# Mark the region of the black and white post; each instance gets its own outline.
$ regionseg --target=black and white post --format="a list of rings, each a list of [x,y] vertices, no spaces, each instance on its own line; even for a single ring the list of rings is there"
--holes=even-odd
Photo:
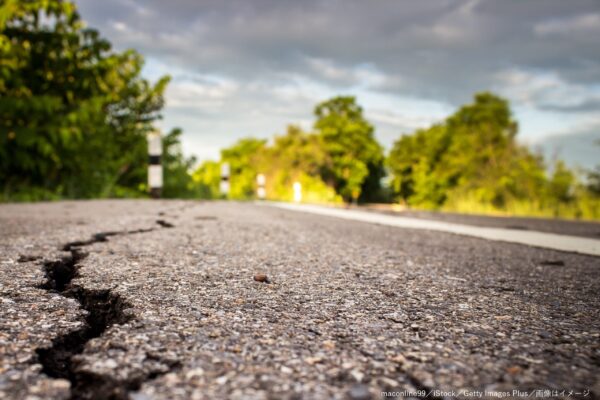
[[[225,162],[226,163],[221,164],[221,172],[220,191],[222,195],[227,196],[229,192],[230,188],[230,168],[229,163]]]
[[[266,178],[264,174],[258,174],[257,177],[257,196],[260,200],[264,200],[266,196],[266,192],[265,188]]]
[[[163,184],[163,173],[161,160],[162,150],[162,140],[160,132],[153,132],[148,135],[148,150],[149,156],[148,179],[148,184],[151,197],[156,199],[161,197],[161,195]]]

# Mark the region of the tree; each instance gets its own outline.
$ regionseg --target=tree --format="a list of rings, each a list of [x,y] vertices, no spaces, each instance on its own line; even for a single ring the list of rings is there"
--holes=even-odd
[[[587,171],[587,181],[588,179],[587,189],[590,193],[596,196],[600,196],[600,165],[596,165],[595,169]],[[599,140],[595,140],[594,144],[600,147],[600,138]]]
[[[485,205],[498,209],[506,208],[507,204],[526,199],[542,199],[546,180],[543,159],[516,142],[518,127],[513,118],[507,101],[490,93],[475,94],[474,102],[462,107],[442,123],[400,138],[394,145],[387,162],[393,174],[393,186],[399,198],[412,205],[435,209],[449,205],[460,208],[457,204],[466,202]]]
[[[445,125],[435,125],[431,128],[419,130],[414,135],[404,135],[396,141],[390,152],[387,163],[393,176],[392,187],[396,194],[404,201],[413,204],[418,204],[427,208],[435,208],[445,201],[449,182],[441,177],[437,176],[436,170],[441,159],[448,148],[449,136]]]
[[[255,193],[255,182],[258,171],[257,166],[260,160],[263,156],[267,140],[251,138],[244,138],[235,143],[232,147],[221,150],[221,160],[228,163],[230,168],[230,187],[229,198],[236,199],[244,199],[253,198]]]
[[[320,176],[320,171],[327,162],[328,156],[324,149],[321,136],[311,133],[304,132],[299,126],[289,125],[285,135],[276,136],[273,145],[267,148],[262,161],[258,163],[260,172],[266,174],[266,190],[268,198],[289,201],[293,200],[293,185],[295,181],[301,183],[303,200],[316,203],[332,203],[341,202],[341,198],[336,193],[334,189],[323,182]]]
[[[443,178],[450,182],[451,186],[458,187],[463,191],[470,192],[477,191],[476,195],[482,203],[501,203],[503,190],[502,186],[505,182],[501,179],[507,171],[517,146],[515,139],[517,131],[517,123],[513,120],[507,101],[490,93],[480,93],[475,95],[474,103],[462,107],[453,115],[447,119],[446,124],[449,138],[448,147],[441,160],[442,164],[440,170]],[[480,190],[484,188],[490,190]]]
[[[198,197],[204,199],[217,199],[221,197],[219,185],[221,177],[220,162],[207,160],[202,163],[194,172],[192,175],[193,180],[198,188]]]
[[[286,134],[275,137],[273,146],[269,150],[268,158],[270,165],[278,169],[295,170],[300,170],[310,175],[318,176],[322,166],[326,164],[328,156],[323,147],[322,138],[317,135],[305,132],[298,126],[291,125],[287,127]]]
[[[59,0],[4,0],[0,6],[0,119],[0,177],[4,191],[3,198],[32,199],[59,197],[88,197],[142,194],[146,177],[146,133],[151,131],[163,105],[163,93],[169,77],[162,78],[154,86],[141,78],[142,56],[131,50],[120,53],[112,52],[110,43],[99,36],[98,32],[92,29],[85,29],[73,3]]]
[[[164,179],[162,193],[163,197],[168,198],[198,198],[203,194],[202,190],[189,173],[196,163],[196,157],[190,157],[186,158],[183,154],[180,141],[180,137],[182,133],[181,129],[175,128],[162,138],[163,151],[162,162]]]
[[[328,156],[327,162],[321,170],[321,175],[324,181],[333,187],[346,201],[357,200],[363,191],[365,182],[369,182],[369,186],[377,185],[383,169],[383,149],[375,139],[373,126],[364,118],[362,109],[356,102],[354,97],[339,96],[318,104],[315,109],[314,113],[317,119],[314,126],[322,141],[324,149]]]
[[[590,192],[597,196],[600,196],[600,166],[596,166],[595,170],[588,171],[588,183],[587,187]]]

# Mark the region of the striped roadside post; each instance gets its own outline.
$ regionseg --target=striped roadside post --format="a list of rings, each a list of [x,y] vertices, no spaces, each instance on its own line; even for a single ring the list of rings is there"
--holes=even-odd
[[[220,190],[221,194],[227,196],[230,190],[230,168],[229,163],[225,162],[225,163],[221,164],[221,173]]]
[[[299,203],[302,201],[302,188],[301,183],[296,181],[296,182],[293,183],[294,201],[294,202]]]
[[[259,199],[264,200],[266,196],[266,192],[265,187],[266,179],[264,174],[258,174],[257,177],[257,184],[258,186],[257,191],[257,195]]]
[[[156,199],[161,197],[163,182],[163,173],[161,161],[162,149],[162,140],[160,132],[153,132],[148,135],[148,150],[149,156],[148,179],[148,184],[151,197]]]

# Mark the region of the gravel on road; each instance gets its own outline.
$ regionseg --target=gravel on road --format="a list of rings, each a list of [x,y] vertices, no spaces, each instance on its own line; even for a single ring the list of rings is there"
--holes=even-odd
[[[427,395],[431,398],[473,398],[473,391],[483,391],[481,398],[520,397],[519,393],[548,390],[547,394],[573,391],[571,398],[599,398],[600,384],[600,258],[436,232],[401,229],[257,206],[247,202],[143,201],[88,201],[0,205],[0,398],[33,399],[371,399]]]

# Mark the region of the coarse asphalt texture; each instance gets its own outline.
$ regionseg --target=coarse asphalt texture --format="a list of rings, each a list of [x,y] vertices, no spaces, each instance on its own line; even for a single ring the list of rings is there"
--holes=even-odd
[[[400,397],[469,398],[471,391],[483,391],[482,398],[520,398],[519,393],[547,390],[547,397],[563,397],[592,399],[600,396],[600,258],[431,231],[411,230],[300,213],[246,203],[224,202],[124,200],[0,205],[0,399],[372,399],[387,398],[384,392]]]

